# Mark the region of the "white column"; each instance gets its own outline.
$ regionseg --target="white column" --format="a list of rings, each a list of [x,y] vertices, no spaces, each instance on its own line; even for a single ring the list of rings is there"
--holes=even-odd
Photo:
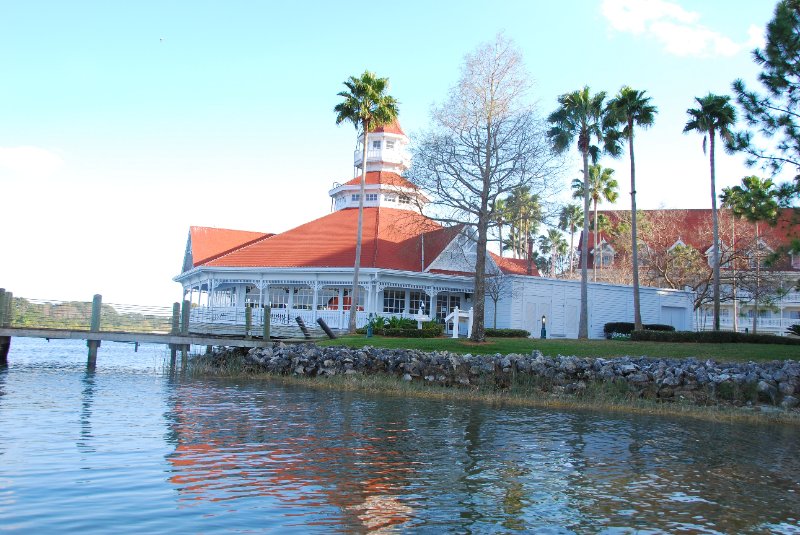
[[[411,313],[410,310],[410,296],[411,290],[406,288],[405,293],[405,301],[403,309],[403,315],[407,316]]]
[[[342,329],[346,327],[345,319],[344,304],[344,287],[340,287],[339,290],[338,303],[337,310],[338,324],[339,322],[338,328]],[[351,301],[352,304],[352,298]]]
[[[319,286],[318,281],[314,281],[310,284],[313,290],[312,311],[312,319],[316,322],[318,315],[318,294]]]

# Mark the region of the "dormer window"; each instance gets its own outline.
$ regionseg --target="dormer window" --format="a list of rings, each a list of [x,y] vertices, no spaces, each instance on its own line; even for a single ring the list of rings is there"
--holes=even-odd
[[[794,269],[800,269],[800,254],[792,253],[791,254],[791,267]]]
[[[368,202],[376,202],[378,199],[378,194],[376,193],[369,193],[365,194],[365,201]]]
[[[401,195],[399,199],[399,203],[402,204],[410,204],[411,202],[411,198],[405,195]]]
[[[373,140],[372,143],[372,149],[380,149],[381,147],[381,141],[379,140]]]
[[[395,141],[393,140],[387,140],[386,143],[386,149],[390,149],[388,150],[394,149],[395,143]]]
[[[599,251],[599,255],[593,250],[595,265],[601,267],[609,267],[613,265],[615,253],[614,249],[607,243],[604,240],[598,247]]]

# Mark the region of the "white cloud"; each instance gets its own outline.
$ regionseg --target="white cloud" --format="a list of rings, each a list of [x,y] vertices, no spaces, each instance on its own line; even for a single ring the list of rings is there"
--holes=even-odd
[[[738,43],[726,36],[699,23],[700,13],[688,11],[676,3],[664,0],[602,0],[601,12],[615,31],[648,36],[658,41],[668,53],[679,56],[715,57],[724,56],[732,56],[744,50],[748,50],[763,42],[763,31],[754,26],[749,27],[747,41]]]
[[[42,177],[49,176],[53,174],[63,167],[64,161],[59,155],[53,152],[39,147],[31,146],[20,146],[18,147],[0,147],[0,169],[4,168],[16,174],[31,177]]]

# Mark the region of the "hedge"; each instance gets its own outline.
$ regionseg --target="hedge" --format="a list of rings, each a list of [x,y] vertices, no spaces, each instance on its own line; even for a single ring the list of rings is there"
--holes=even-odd
[[[631,332],[630,340],[635,341],[709,343],[749,343],[791,345],[800,345],[800,339],[791,338],[768,334],[748,334],[729,331],[700,331],[696,332],[690,331],[663,332],[648,330],[640,330]]]
[[[622,334],[631,334],[635,328],[635,324],[632,322],[609,322],[604,325],[603,331],[607,338],[613,333]],[[675,331],[674,327],[670,325],[658,324],[646,324],[642,326],[645,330],[656,331]]]
[[[432,322],[423,323],[423,329],[411,328],[391,328],[375,329],[373,334],[382,336],[393,337],[416,338],[433,338],[441,336],[443,332],[443,326]],[[355,330],[357,334],[366,334],[366,327]]]
[[[526,330],[518,329],[505,329],[485,328],[485,335],[488,337],[524,337],[526,338],[530,336],[530,332]]]

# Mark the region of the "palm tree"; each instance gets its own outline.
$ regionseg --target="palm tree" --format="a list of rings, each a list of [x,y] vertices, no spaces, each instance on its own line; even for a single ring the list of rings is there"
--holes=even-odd
[[[614,170],[609,168],[605,168],[598,164],[594,164],[589,167],[589,179],[590,197],[593,203],[594,221],[594,244],[595,255],[599,243],[598,236],[598,212],[597,207],[600,202],[606,201],[613,204],[618,198],[618,182],[613,178]],[[583,196],[584,182],[580,179],[574,179],[572,183],[573,198],[580,198]],[[597,259],[594,257],[593,268],[594,281],[596,282],[597,268]]]
[[[351,76],[344,84],[348,90],[337,93],[344,100],[334,107],[337,125],[346,121],[351,122],[363,137],[363,151],[361,168],[360,189],[354,271],[349,322],[349,333],[355,333],[358,304],[358,285],[362,243],[363,217],[367,160],[368,138],[369,132],[380,126],[396,120],[398,113],[398,101],[386,93],[388,86],[388,78],[379,78],[372,72],[366,71],[358,78]]]
[[[500,246],[500,256],[503,257],[503,252],[506,248],[503,238],[503,227],[511,221],[510,211],[508,199],[497,199],[493,206],[492,215],[493,222],[498,226],[498,239]]]
[[[573,273],[573,266],[574,236],[577,226],[582,225],[583,219],[583,215],[579,206],[574,204],[570,204],[563,206],[559,216],[559,229],[570,232],[569,255],[569,261],[570,273]]]
[[[606,127],[615,129],[622,126],[621,134],[627,141],[629,150],[631,185],[631,224],[634,318],[635,330],[642,330],[642,324],[640,306],[638,262],[635,168],[634,147],[634,126],[645,128],[652,126],[658,109],[650,103],[650,97],[645,96],[645,91],[634,90],[628,86],[623,86],[617,95],[608,102],[607,107]],[[608,137],[612,143],[618,140],[619,136],[615,133]]]
[[[563,153],[568,149],[572,141],[577,137],[577,147],[582,156],[584,184],[584,215],[581,263],[581,304],[578,337],[582,339],[588,338],[588,273],[586,252],[588,248],[589,176],[589,157],[595,163],[600,153],[599,147],[591,142],[602,139],[602,124],[604,112],[603,102],[606,95],[604,91],[593,95],[587,85],[582,89],[561,95],[558,99],[559,107],[547,118],[552,125],[547,134],[556,153]]]
[[[776,186],[771,179],[762,179],[756,176],[750,176],[742,179],[742,185],[724,189],[721,198],[723,205],[731,209],[734,216],[745,219],[755,225],[755,244],[754,249],[756,257],[755,267],[756,271],[755,281],[755,291],[753,297],[754,304],[753,333],[757,333],[758,305],[761,298],[760,289],[761,275],[760,271],[761,257],[760,253],[761,249],[759,230],[759,222],[764,221],[774,225],[777,221],[779,214],[779,206],[776,200]]]
[[[690,118],[683,129],[684,133],[695,131],[703,134],[703,150],[706,154],[706,141],[710,141],[709,161],[710,165],[713,234],[713,302],[714,330],[720,330],[720,250],[716,193],[715,184],[715,141],[717,132],[726,141],[732,140],[732,134],[731,130],[736,121],[736,112],[729,102],[731,97],[709,93],[706,97],[696,97],[695,101],[699,104],[699,108],[691,108],[686,111]]]

